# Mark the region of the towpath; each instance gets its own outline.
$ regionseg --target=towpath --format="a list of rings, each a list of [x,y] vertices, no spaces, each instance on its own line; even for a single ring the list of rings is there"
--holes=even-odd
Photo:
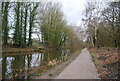
[[[80,55],[69,65],[55,78],[58,79],[99,79],[99,77],[96,69],[94,64],[92,60],[92,58],[88,50],[87,49],[86,47],[85,49],[83,49]]]

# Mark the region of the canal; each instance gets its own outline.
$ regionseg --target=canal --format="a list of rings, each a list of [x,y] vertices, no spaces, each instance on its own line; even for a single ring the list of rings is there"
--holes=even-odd
[[[42,72],[49,70],[50,68],[59,63],[67,59],[67,58],[71,53],[72,55],[72,51],[69,49],[65,49],[63,50],[57,50],[59,51],[53,50],[49,50],[45,52],[41,53],[41,52],[24,53],[10,54],[5,54],[1,57],[3,58],[0,58],[0,70],[2,67],[2,79],[26,79],[31,78],[31,77],[36,75],[38,73],[42,75]]]

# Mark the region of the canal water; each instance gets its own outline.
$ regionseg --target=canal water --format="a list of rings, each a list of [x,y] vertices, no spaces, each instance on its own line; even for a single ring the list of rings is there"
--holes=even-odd
[[[1,66],[0,70],[2,67],[2,79],[9,79],[13,78],[26,79],[30,78],[33,74],[36,75],[34,74],[39,73],[39,76],[41,75],[40,72],[41,73],[46,70],[47,70],[51,67],[63,61],[71,54],[72,54],[72,51],[68,49],[64,50],[60,50],[58,51],[54,50],[50,50],[44,53],[38,53],[40,52],[34,53],[22,53],[18,54],[20,53],[14,54],[5,54],[1,57],[3,58],[0,58],[0,68]]]

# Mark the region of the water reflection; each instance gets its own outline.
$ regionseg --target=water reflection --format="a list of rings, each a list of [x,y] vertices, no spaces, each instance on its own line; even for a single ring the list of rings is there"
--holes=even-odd
[[[7,55],[3,55],[3,56],[0,60],[0,68],[2,64],[2,77],[3,79],[16,78],[16,77],[19,78],[27,78],[25,79],[29,78],[30,75],[29,74],[30,71],[32,71],[31,68],[36,67],[41,67],[45,65],[48,66],[50,66],[50,63],[53,64],[51,63],[55,64],[62,60],[64,60],[64,57],[69,55],[70,53],[71,55],[71,51],[69,49],[65,50],[58,50],[60,51],[52,50],[47,51],[49,52],[43,53],[39,53],[25,54],[21,54],[17,55],[19,54],[14,55],[16,54],[12,55],[12,54]]]
[[[0,56],[0,80],[2,76],[1,72],[2,74],[2,58]]]

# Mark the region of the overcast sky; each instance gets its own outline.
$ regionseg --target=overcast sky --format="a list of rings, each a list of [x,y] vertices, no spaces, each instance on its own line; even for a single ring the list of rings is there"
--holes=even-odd
[[[81,22],[83,10],[85,9],[85,0],[60,0],[60,1],[62,4],[62,10],[64,14],[66,19],[68,22],[68,24],[76,25],[79,26]],[[36,38],[38,36],[36,35],[32,35]]]
[[[67,20],[69,24],[75,24],[79,25],[82,17],[82,13],[85,7],[84,4],[85,4],[85,0],[63,0],[61,1],[62,5],[62,10],[65,16],[66,16],[66,20]]]

